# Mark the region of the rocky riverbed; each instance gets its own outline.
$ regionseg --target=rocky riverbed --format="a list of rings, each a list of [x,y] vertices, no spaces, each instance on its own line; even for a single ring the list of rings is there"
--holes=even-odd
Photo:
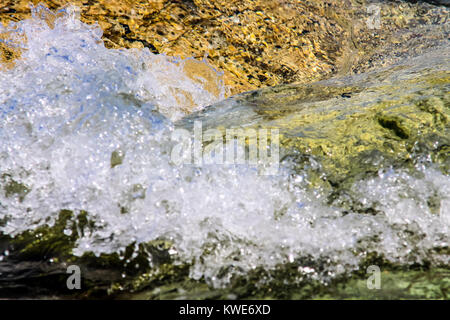
[[[193,298],[197,299],[272,298],[305,299],[340,298],[422,298],[447,299],[450,284],[449,257],[450,211],[449,42],[448,7],[443,3],[392,1],[166,1],[153,2],[99,1],[73,1],[74,7],[59,1],[48,1],[45,6],[29,7],[26,1],[6,1],[0,5],[0,53],[0,253],[0,296],[8,298],[93,298],[156,299]],[[174,163],[173,154],[178,145],[173,133],[198,134],[204,142],[193,152],[211,150],[211,145],[226,138],[228,129],[245,131],[244,154],[250,155],[253,135],[269,132],[267,148],[272,156],[277,155],[277,172],[263,175],[266,163]],[[66,286],[68,265],[81,267],[82,289],[70,291]],[[367,288],[369,266],[381,269],[381,290]]]

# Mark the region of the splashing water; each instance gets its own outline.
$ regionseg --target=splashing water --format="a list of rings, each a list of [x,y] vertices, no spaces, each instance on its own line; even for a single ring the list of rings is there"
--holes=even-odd
[[[292,262],[303,256],[327,262],[326,272],[312,271],[314,276],[325,279],[357,268],[364,254],[370,251],[379,252],[392,262],[413,263],[426,259],[434,263],[446,263],[448,258],[437,253],[432,249],[448,246],[450,218],[450,178],[431,168],[421,169],[422,176],[414,177],[402,171],[382,171],[378,177],[357,182],[353,190],[363,204],[376,208],[381,213],[371,216],[342,210],[325,204],[326,195],[307,190],[301,173],[293,173],[286,164],[279,176],[260,176],[254,168],[222,166],[210,167],[175,166],[170,162],[172,121],[181,117],[189,110],[203,107],[223,98],[225,90],[214,70],[205,63],[152,54],[148,49],[113,50],[104,48],[99,27],[82,24],[70,8],[56,15],[39,6],[34,10],[33,18],[7,27],[25,39],[22,56],[13,69],[0,71],[0,187],[4,191],[12,180],[26,187],[26,194],[0,194],[0,231],[13,236],[45,224],[52,226],[61,209],[88,212],[90,220],[95,222],[95,228],[80,237],[73,252],[76,256],[91,251],[97,254],[119,252],[132,242],[143,243],[160,238],[171,239],[178,261],[192,263],[191,276],[195,279],[205,278],[217,286],[227,284],[232,274],[243,274],[259,266],[270,269],[281,263]],[[200,78],[189,73],[194,66],[213,72],[211,77]],[[427,203],[432,193],[440,202],[433,211]],[[218,276],[226,267],[230,271],[224,276]],[[47,21],[49,15],[54,18],[51,26]]]

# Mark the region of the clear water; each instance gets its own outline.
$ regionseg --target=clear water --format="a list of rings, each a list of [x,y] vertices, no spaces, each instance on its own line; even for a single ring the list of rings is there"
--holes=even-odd
[[[172,240],[174,245],[170,252],[176,261],[192,263],[190,276],[195,279],[203,277],[216,286],[226,285],[233,274],[243,274],[259,266],[270,269],[281,263],[292,262],[301,257],[308,256],[317,261],[325,261],[325,271],[307,267],[298,270],[310,276],[323,280],[355,269],[366,253],[372,251],[382,254],[390,261],[407,264],[427,260],[433,264],[448,263],[448,257],[438,253],[433,249],[448,246],[450,219],[450,178],[431,167],[418,168],[423,174],[416,177],[401,171],[384,170],[377,177],[358,182],[353,189],[362,202],[382,212],[374,216],[342,211],[325,204],[325,194],[306,188],[306,174],[294,173],[288,164],[283,164],[278,176],[262,176],[253,168],[242,166],[179,167],[171,163],[173,121],[184,115],[187,95],[197,110],[223,98],[224,87],[218,86],[216,96],[201,83],[184,72],[183,61],[150,53],[147,49],[113,50],[104,48],[99,27],[82,24],[71,9],[64,10],[51,28],[41,17],[50,14],[43,9],[36,9],[33,18],[10,26],[0,32],[15,30],[18,36],[26,35],[22,57],[13,69],[0,71],[0,176],[0,190],[12,179],[27,186],[29,192],[23,198],[0,191],[0,219],[7,221],[0,227],[0,231],[13,236],[45,224],[52,225],[61,209],[88,212],[90,220],[95,221],[95,229],[81,236],[72,253],[79,255],[91,251],[95,254],[121,252],[132,242],[141,243],[160,238]],[[441,201],[437,212],[431,212],[427,203],[431,194]],[[121,164],[111,165],[111,157],[121,158]]]

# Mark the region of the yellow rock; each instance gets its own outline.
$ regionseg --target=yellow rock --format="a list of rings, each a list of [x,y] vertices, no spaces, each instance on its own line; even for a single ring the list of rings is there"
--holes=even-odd
[[[201,59],[209,53],[208,63],[224,71],[225,84],[230,87],[230,94],[283,83],[299,82],[303,83],[332,76],[336,73],[350,72],[370,59],[370,53],[382,44],[394,39],[393,35],[395,30],[408,24],[424,23],[427,7],[402,6],[398,3],[388,2],[382,4],[383,28],[375,33],[366,31],[366,5],[360,1],[318,0],[314,1],[292,0],[275,1],[259,0],[204,0],[182,1],[160,0],[154,1],[106,0],[32,0],[33,5],[42,2],[51,9],[56,9],[69,3],[80,7],[82,21],[88,23],[98,22],[104,32],[103,38],[108,48],[132,48],[149,47],[153,52]],[[2,0],[0,4],[0,20],[3,24],[30,17],[29,0]],[[11,49],[2,44],[0,50],[1,61],[10,65],[19,54],[11,54]],[[50,16],[49,24],[53,23]]]

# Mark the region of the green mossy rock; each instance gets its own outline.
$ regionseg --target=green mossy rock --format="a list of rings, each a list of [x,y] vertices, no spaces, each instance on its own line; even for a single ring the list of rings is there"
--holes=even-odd
[[[448,50],[437,50],[421,57],[409,60],[384,69],[352,77],[338,78],[306,85],[283,85],[242,94],[189,116],[179,122],[179,126],[191,130],[195,121],[202,121],[203,130],[214,128],[221,129],[225,136],[225,129],[236,128],[270,128],[278,129],[280,133],[281,154],[286,158],[294,157],[299,169],[305,169],[303,163],[305,159],[313,159],[320,164],[320,171],[312,181],[330,188],[349,185],[363,177],[367,177],[387,167],[412,169],[421,160],[429,160],[437,164],[444,174],[448,174],[450,169],[450,121],[450,71],[448,71]]]

